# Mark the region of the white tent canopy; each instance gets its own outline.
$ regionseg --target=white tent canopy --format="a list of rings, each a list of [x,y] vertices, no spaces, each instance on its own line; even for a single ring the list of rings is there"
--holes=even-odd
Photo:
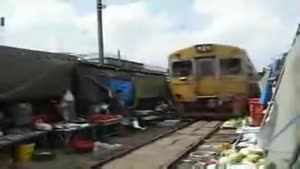
[[[281,82],[274,100],[273,101],[273,107],[270,111],[270,115],[269,119],[262,129],[259,135],[260,144],[268,151],[267,157],[270,169],[300,169],[299,160],[296,163],[300,150],[300,82],[300,36],[298,36],[292,48],[286,58],[284,69],[284,73]]]

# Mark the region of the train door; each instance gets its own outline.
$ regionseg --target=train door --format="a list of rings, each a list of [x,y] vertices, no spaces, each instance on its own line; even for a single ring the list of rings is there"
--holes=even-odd
[[[195,59],[196,85],[197,83],[196,90],[197,97],[201,98],[202,97],[216,97],[217,91],[218,80],[217,77],[218,68],[217,66],[216,57],[196,57]]]

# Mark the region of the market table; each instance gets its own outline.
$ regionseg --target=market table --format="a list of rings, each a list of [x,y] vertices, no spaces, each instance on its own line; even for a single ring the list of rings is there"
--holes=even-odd
[[[28,132],[20,134],[11,134],[0,136],[0,148],[4,148],[15,144],[21,143],[25,141],[29,140],[46,135],[47,133],[47,131],[32,131]]]
[[[105,120],[93,123],[89,123],[77,124],[73,123],[61,124],[54,124],[54,126],[55,126],[64,125],[68,127],[56,128],[54,127],[54,130],[51,132],[57,135],[60,140],[65,145],[63,146],[68,146],[73,135],[74,136],[76,132],[77,133],[82,131],[91,130],[91,135],[93,140],[97,140],[98,139],[97,132],[99,128],[101,132],[101,135],[104,134],[106,126],[107,127],[109,127],[115,125],[119,125],[121,124],[121,120],[118,118],[115,119],[113,119]]]
[[[68,146],[70,142],[70,140],[75,133],[78,132],[86,130],[91,129],[92,133],[92,135],[93,139],[94,139],[96,135],[94,130],[97,126],[96,124],[92,124],[88,123],[80,124],[69,123],[65,124],[54,124],[58,126],[61,125],[65,125],[69,127],[57,128],[56,128],[51,132],[57,135],[60,140],[63,144],[64,146]]]
[[[100,127],[96,129],[100,129],[100,133],[101,137],[105,137],[110,136],[115,134],[119,134],[122,131],[121,118],[112,118],[114,119],[103,120],[96,123],[96,124]],[[117,131],[115,132],[113,132],[109,134],[107,134],[107,129],[112,127],[117,127]]]

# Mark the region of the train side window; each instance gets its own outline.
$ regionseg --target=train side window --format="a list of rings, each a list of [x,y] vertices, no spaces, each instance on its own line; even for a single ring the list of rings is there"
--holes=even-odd
[[[221,59],[220,62],[220,73],[223,75],[233,75],[240,74],[242,72],[241,61],[240,59],[236,58],[232,58],[230,59]]]
[[[178,62],[174,62],[172,66],[172,72],[173,76],[178,77],[184,77],[189,76],[192,72],[192,62],[190,61],[176,61]]]

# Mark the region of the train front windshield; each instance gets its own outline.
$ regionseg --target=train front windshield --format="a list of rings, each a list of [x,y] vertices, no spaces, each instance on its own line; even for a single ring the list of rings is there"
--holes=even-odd
[[[229,59],[220,59],[220,71],[221,75],[238,75],[242,73],[242,71],[241,60],[238,58],[231,58]]]
[[[197,78],[205,77],[209,77],[216,76],[216,59],[214,58],[196,58],[195,61],[196,68],[196,72]]]
[[[177,61],[173,63],[172,68],[172,73],[174,77],[186,77],[191,75],[192,73],[192,62],[190,61]]]

